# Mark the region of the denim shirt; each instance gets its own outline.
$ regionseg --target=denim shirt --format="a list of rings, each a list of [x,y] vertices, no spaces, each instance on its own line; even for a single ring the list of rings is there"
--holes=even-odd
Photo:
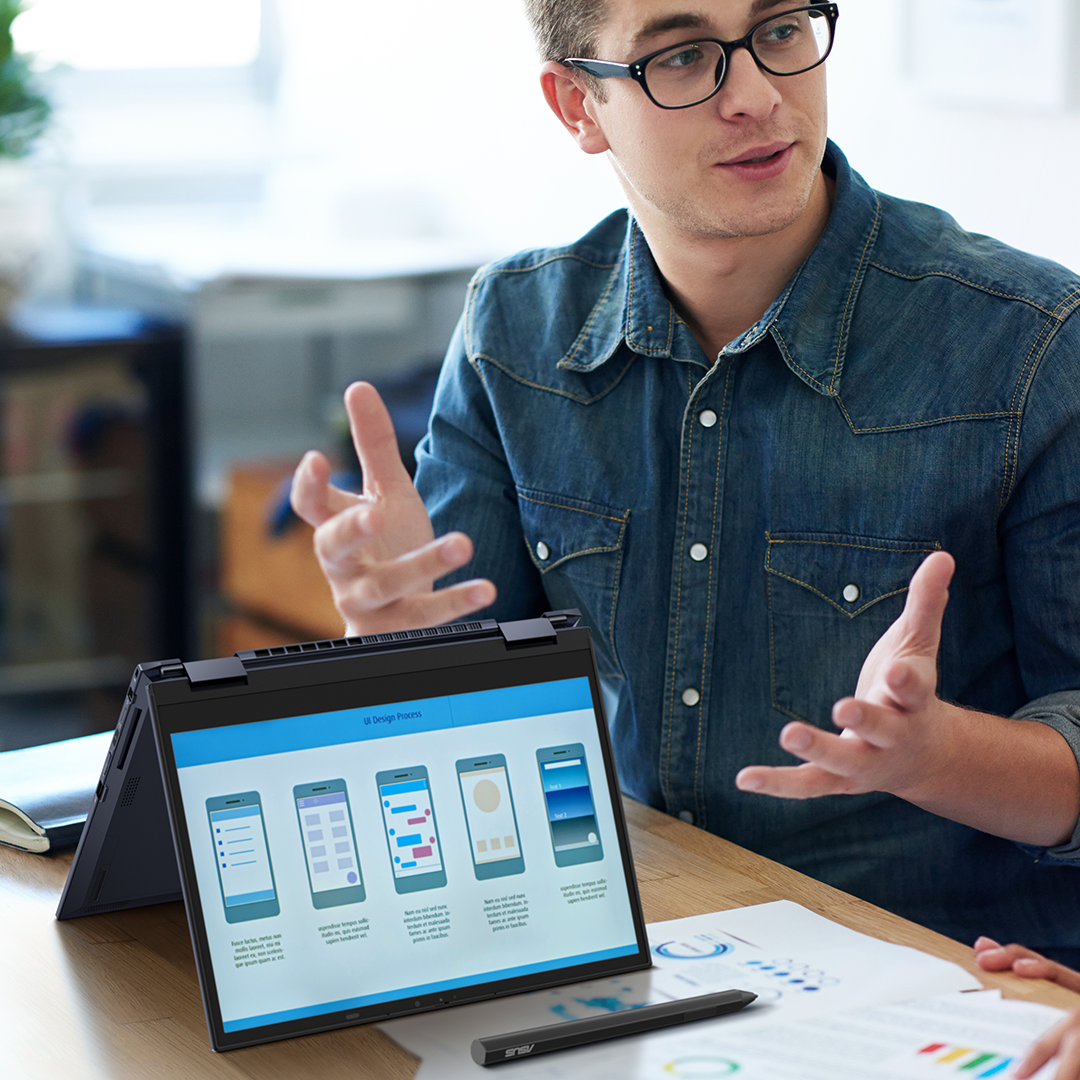
[[[909,578],[927,553],[945,548],[958,560],[940,646],[940,695],[965,706],[1053,726],[1080,757],[1080,289],[1076,274],[961,229],[949,215],[873,191],[830,142],[823,167],[836,178],[835,204],[825,234],[758,323],[709,359],[670,303],[644,237],[626,211],[616,212],[568,248],[527,252],[482,269],[475,277],[442,373],[429,433],[418,451],[418,484],[438,533],[461,528],[477,545],[474,561],[455,577],[488,576],[500,590],[491,618],[524,618],[548,609],[578,606],[592,629],[623,789],[653,806],[963,941],[982,933],[1046,948],[1080,946],[1080,828],[1068,843],[1047,851],[1026,848],[931,814],[884,793],[791,802],[737,791],[733,776],[746,764],[796,764],[777,744],[780,729],[795,717],[830,731],[833,701],[853,692],[865,654],[902,610]]]

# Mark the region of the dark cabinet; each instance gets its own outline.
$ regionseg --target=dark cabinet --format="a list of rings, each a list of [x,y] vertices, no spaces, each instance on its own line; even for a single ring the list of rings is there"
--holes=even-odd
[[[138,661],[191,655],[190,580],[191,509],[184,334],[180,327],[150,321],[130,312],[70,309],[38,312],[0,335],[0,750],[103,730],[114,725],[124,689]]]

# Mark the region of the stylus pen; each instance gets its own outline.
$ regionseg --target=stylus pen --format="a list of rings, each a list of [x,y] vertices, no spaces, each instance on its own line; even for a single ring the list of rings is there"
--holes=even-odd
[[[476,1039],[471,1046],[471,1056],[477,1064],[488,1065],[673,1025],[684,1022],[708,1018],[739,1010],[755,1000],[756,994],[740,990],[729,990],[680,1000],[645,1006],[605,1015]]]

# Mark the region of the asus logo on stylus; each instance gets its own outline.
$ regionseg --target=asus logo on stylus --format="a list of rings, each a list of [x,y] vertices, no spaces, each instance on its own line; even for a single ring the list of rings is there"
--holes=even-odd
[[[516,1056],[522,1056],[531,1053],[535,1044],[528,1044],[517,1047],[507,1049],[504,1053],[505,1058],[510,1058]]]

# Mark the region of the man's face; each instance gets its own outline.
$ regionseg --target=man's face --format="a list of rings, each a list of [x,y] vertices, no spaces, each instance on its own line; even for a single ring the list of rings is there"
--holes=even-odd
[[[745,48],[732,55],[723,88],[707,102],[680,110],[663,110],[652,103],[636,82],[620,79],[604,80],[605,102],[590,97],[587,108],[600,128],[634,212],[647,231],[663,228],[701,238],[766,235],[778,232],[800,221],[815,184],[821,184],[820,166],[826,137],[826,101],[824,65],[800,75],[778,77],[761,71]],[[697,37],[740,39],[759,21],[799,6],[798,0],[606,0],[609,16],[598,41],[597,55],[600,59],[628,62],[666,46]]]

